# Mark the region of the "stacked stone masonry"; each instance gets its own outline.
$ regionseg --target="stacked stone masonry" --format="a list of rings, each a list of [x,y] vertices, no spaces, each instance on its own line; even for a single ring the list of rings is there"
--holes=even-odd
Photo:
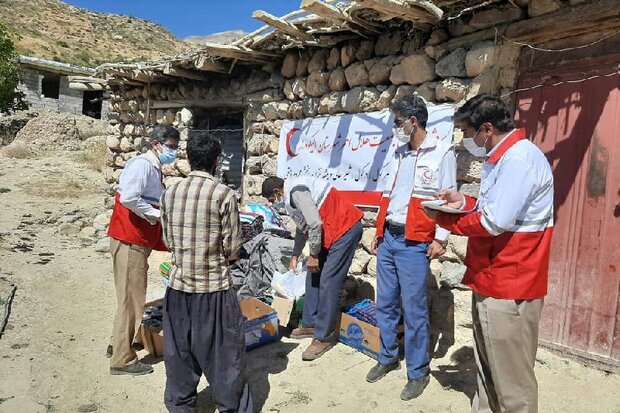
[[[279,134],[284,122],[312,117],[360,113],[387,109],[392,101],[416,93],[432,105],[446,102],[461,104],[467,99],[482,93],[506,94],[515,89],[520,46],[488,40],[453,43],[458,37],[524,18],[527,12],[520,8],[505,6],[480,12],[466,20],[460,19],[427,33],[417,33],[413,36],[397,31],[385,33],[375,39],[346,41],[331,49],[315,48],[289,51],[280,64],[267,66],[268,72],[257,71],[249,79],[233,80],[228,83],[205,88],[199,84],[180,82],[175,87],[153,84],[148,87],[117,89],[112,94],[110,116],[116,128],[116,136],[109,137],[106,178],[113,188],[126,161],[146,148],[148,134],[152,126],[158,124],[173,125],[181,129],[183,138],[180,160],[165,169],[167,184],[186,175],[189,169],[183,150],[192,119],[192,109],[154,110],[149,108],[149,100],[169,100],[202,97],[215,98],[227,94],[247,95],[245,114],[245,134],[246,156],[242,192],[243,202],[266,202],[260,196],[261,184],[267,176],[276,173]],[[464,237],[451,236],[447,254],[432,265],[433,275],[444,282],[458,284],[464,271],[463,260],[468,242]],[[470,195],[478,195],[482,162],[463,150],[461,133],[455,130],[454,141],[457,152],[459,189]],[[353,275],[376,275],[376,260],[370,250],[376,211],[365,211],[365,232],[351,269]],[[539,4],[550,2],[532,0],[530,7],[539,10]]]

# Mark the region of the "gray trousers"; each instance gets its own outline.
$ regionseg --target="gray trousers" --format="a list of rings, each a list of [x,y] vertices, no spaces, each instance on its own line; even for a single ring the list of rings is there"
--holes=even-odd
[[[166,292],[163,323],[164,335],[164,360],[167,378],[164,399],[168,411],[176,413],[193,412],[196,406],[197,388],[202,372],[206,377],[220,413],[232,412],[253,413],[253,401],[243,371],[245,363],[245,340],[242,328],[242,314],[236,295],[232,290],[201,294],[181,292],[168,288]]]
[[[543,305],[543,299],[525,300],[513,300],[492,298],[473,292],[472,310],[474,338],[474,348],[478,370],[478,389],[472,404],[472,413],[536,413],[538,409],[538,386],[534,371],[538,340],[539,321]]]
[[[358,222],[335,242],[329,250],[323,249],[320,254],[319,261],[321,268],[319,273],[307,273],[305,298],[302,319],[302,325],[306,327],[315,328],[314,338],[323,341],[331,339],[340,311],[340,295],[357,247],[362,236],[363,230],[362,224]]]

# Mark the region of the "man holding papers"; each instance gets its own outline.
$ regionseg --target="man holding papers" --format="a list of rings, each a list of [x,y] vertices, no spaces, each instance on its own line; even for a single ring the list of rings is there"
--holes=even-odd
[[[421,203],[432,198],[442,188],[456,188],[456,160],[451,142],[443,142],[426,133],[428,111],[423,99],[415,95],[395,101],[391,107],[394,117],[394,137],[400,144],[394,155],[393,185],[384,192],[377,221],[377,237],[374,248],[377,255],[377,320],[380,331],[380,353],[378,362],[367,374],[366,381],[374,383],[391,371],[400,368],[397,326],[403,312],[405,330],[404,347],[408,381],[401,393],[401,399],[410,400],[422,394],[429,381],[429,322],[427,296],[427,278],[430,260],[444,254],[449,232],[436,226],[435,222],[425,215]]]
[[[537,348],[539,320],[547,287],[549,256],[553,223],[553,175],[548,162],[541,150],[528,140],[523,129],[514,129],[511,112],[500,99],[489,95],[481,95],[469,101],[455,113],[455,123],[465,134],[464,145],[475,156],[484,158],[480,194],[478,200],[463,195],[451,189],[442,190],[438,196],[446,202],[445,206],[459,210],[461,214],[452,214],[426,208],[429,215],[436,218],[436,222],[453,233],[470,237],[465,263],[468,269],[462,282],[473,290],[472,310],[475,352],[478,369],[478,390],[472,405],[472,412],[536,412],[538,397],[534,367]]]

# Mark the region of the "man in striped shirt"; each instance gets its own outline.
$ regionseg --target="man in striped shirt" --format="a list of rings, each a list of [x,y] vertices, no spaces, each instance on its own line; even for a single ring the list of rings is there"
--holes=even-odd
[[[253,412],[253,402],[243,373],[245,348],[241,309],[232,287],[229,266],[237,257],[241,242],[238,206],[234,191],[219,182],[212,176],[222,151],[220,142],[207,133],[196,133],[188,140],[187,155],[192,171],[186,179],[173,185],[163,193],[161,203],[161,218],[165,241],[173,255],[170,280],[165,299],[164,328],[164,359],[167,377],[164,403],[170,412],[186,412],[196,406],[197,387],[201,374],[205,374],[220,412]]]

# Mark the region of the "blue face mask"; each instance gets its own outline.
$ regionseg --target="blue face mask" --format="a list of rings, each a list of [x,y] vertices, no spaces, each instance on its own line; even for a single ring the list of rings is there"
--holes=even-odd
[[[160,162],[163,164],[169,164],[175,161],[177,157],[177,151],[172,149],[165,146],[163,146],[163,151],[158,154]]]
[[[282,199],[280,200],[276,201],[273,203],[273,207],[278,211],[285,208],[285,203],[284,199]]]

